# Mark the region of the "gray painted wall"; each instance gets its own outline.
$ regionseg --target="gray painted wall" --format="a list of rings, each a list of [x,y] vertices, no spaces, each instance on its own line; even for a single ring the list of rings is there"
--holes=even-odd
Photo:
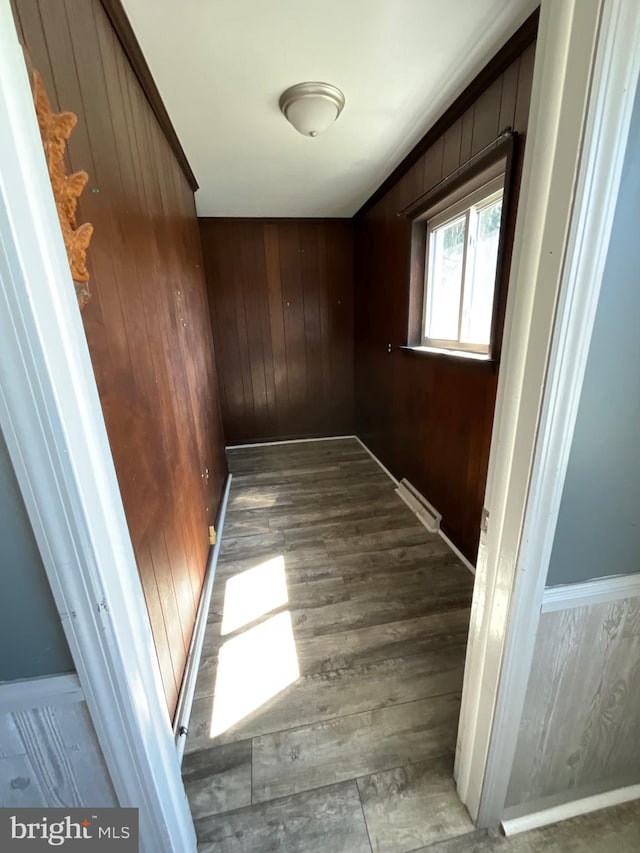
[[[74,666],[56,608],[3,436],[0,431],[0,682],[12,680],[74,671]]]
[[[612,234],[590,350],[547,581],[547,585],[574,583],[605,576],[640,572],[640,163],[640,98],[637,94]]]

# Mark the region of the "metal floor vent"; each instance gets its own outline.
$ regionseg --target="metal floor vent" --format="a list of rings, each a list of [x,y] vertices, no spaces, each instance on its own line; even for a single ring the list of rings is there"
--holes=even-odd
[[[438,533],[440,528],[441,515],[407,479],[402,479],[395,491],[413,512],[426,528],[429,532]]]

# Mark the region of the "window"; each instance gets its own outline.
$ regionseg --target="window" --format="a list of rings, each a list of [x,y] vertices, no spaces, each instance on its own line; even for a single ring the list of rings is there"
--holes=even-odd
[[[429,357],[463,358],[499,364],[501,330],[505,311],[513,229],[513,175],[518,135],[506,129],[499,137],[398,213],[409,218],[411,225],[411,242],[406,345],[402,349]]]
[[[504,185],[504,178],[500,176],[427,221],[424,293],[423,303],[422,346],[489,355],[490,351]]]

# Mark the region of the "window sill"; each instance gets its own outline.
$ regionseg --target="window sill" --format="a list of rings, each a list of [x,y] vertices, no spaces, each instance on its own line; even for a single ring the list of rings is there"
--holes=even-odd
[[[462,360],[482,364],[495,364],[495,360],[491,355],[475,353],[461,350],[423,346],[401,346],[400,349],[406,352],[421,356],[438,357],[455,360]]]

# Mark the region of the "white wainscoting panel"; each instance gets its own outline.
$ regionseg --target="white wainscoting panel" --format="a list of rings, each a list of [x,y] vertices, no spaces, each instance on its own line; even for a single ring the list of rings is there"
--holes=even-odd
[[[619,592],[637,589],[636,595],[611,600],[605,584],[594,582],[593,598],[589,598],[584,588],[572,599],[566,596],[561,610],[557,598],[546,612],[543,606],[507,798],[507,818],[514,816],[513,807],[520,813],[539,811],[542,805],[577,800],[590,794],[640,784],[640,717],[638,710],[640,691],[640,599],[635,578],[627,575],[627,581],[612,579]]]
[[[562,610],[640,596],[640,573],[605,577],[586,582],[548,587],[544,589],[542,608],[543,613]]]
[[[109,807],[118,805],[82,692],[76,675],[62,675],[0,684],[0,808],[39,807]]]

